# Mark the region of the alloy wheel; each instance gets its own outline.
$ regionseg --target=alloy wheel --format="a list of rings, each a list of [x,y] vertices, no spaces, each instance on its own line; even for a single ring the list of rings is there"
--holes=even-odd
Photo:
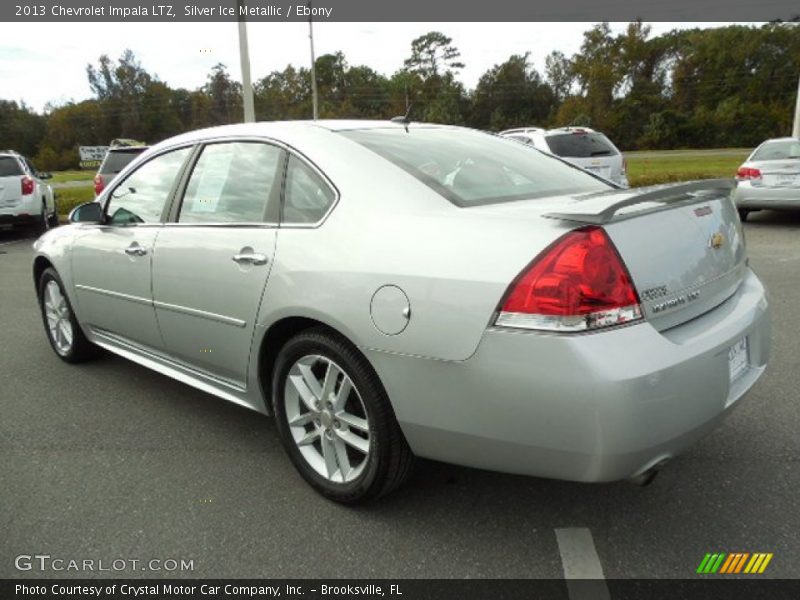
[[[289,370],[284,389],[284,405],[286,418],[292,438],[305,461],[321,476],[334,483],[348,483],[357,479],[367,465],[371,449],[371,439],[368,415],[363,401],[350,376],[336,363],[322,355],[306,355],[296,361]]]
[[[57,282],[52,279],[46,283],[43,303],[49,334],[57,351],[63,355],[69,353],[73,343],[73,330],[69,306]]]

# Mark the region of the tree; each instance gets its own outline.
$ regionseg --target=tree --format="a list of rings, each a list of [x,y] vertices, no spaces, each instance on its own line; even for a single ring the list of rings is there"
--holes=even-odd
[[[223,125],[242,121],[243,115],[242,87],[240,83],[231,79],[225,64],[219,63],[212,68],[203,91],[209,98],[210,102],[208,115],[211,125]]]
[[[460,52],[452,43],[452,39],[440,32],[432,31],[413,40],[411,45],[412,53],[411,57],[405,60],[404,64],[406,69],[419,75],[423,80],[440,75],[440,70],[444,73],[453,71],[463,68],[464,64],[457,60],[460,56]]]

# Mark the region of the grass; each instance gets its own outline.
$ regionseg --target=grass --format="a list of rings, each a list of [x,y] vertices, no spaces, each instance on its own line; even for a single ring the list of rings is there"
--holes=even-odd
[[[85,187],[81,187],[63,188],[55,190],[56,203],[59,215],[68,215],[71,210],[76,206],[83,203],[94,200],[94,188],[90,186]]]
[[[95,173],[93,170],[66,170],[68,171],[52,172],[53,176],[49,183],[63,183],[77,181],[86,181],[87,185],[91,184]]]
[[[730,150],[645,152],[636,152],[626,156],[628,165],[628,176],[630,184],[634,187],[700,179],[733,177],[737,169],[750,153],[749,149],[734,149]]]

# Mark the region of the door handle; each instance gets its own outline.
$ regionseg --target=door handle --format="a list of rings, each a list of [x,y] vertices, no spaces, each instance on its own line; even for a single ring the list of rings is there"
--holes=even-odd
[[[144,256],[147,254],[147,250],[139,245],[138,243],[134,242],[129,246],[125,249],[125,253],[131,256]]]
[[[265,254],[253,253],[242,253],[238,254],[235,254],[232,258],[233,261],[239,264],[265,265],[268,261],[268,259]]]

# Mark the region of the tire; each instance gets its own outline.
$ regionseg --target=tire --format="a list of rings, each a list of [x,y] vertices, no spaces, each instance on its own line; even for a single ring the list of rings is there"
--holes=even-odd
[[[99,349],[86,338],[76,318],[59,276],[53,268],[46,268],[40,278],[38,288],[38,296],[41,314],[46,334],[52,348],[61,359],[68,363],[79,363],[92,358],[97,355]],[[51,322],[55,324],[51,329]],[[67,336],[66,331],[71,333]]]
[[[748,215],[749,217],[750,210],[746,209],[739,208],[738,211],[740,219],[743,222],[747,221]]]
[[[39,221],[35,224],[36,230],[41,235],[51,228],[51,220],[48,218],[46,204],[43,200],[42,205],[42,209]]]
[[[53,213],[49,219],[49,227],[54,228],[59,226],[59,221],[57,203],[54,197],[53,204]]]
[[[363,355],[346,340],[324,328],[313,328],[298,334],[286,343],[277,356],[272,383],[272,405],[280,438],[291,460],[302,477],[321,494],[337,502],[352,504],[375,499],[399,487],[411,473],[414,457],[401,431],[386,393],[377,375]],[[327,406],[323,403],[312,406],[326,395],[332,401]],[[324,394],[326,377],[331,381],[329,394]]]

